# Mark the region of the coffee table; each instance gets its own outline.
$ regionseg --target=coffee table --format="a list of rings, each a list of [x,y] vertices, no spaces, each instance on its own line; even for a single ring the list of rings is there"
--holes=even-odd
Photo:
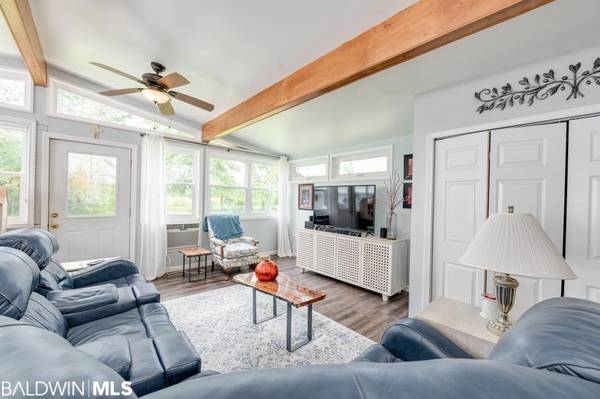
[[[277,317],[277,299],[283,300],[287,305],[286,342],[286,348],[288,352],[292,352],[302,347],[311,341],[313,336],[312,310],[313,304],[324,299],[326,295],[324,292],[313,290],[303,286],[285,274],[280,273],[275,281],[269,282],[262,282],[258,280],[253,272],[234,276],[233,281],[252,288],[253,290],[253,324],[259,324]],[[307,306],[307,336],[305,340],[296,344],[292,344],[292,305],[296,308]],[[273,315],[259,321],[257,319],[257,309],[256,294],[257,290],[273,297]]]

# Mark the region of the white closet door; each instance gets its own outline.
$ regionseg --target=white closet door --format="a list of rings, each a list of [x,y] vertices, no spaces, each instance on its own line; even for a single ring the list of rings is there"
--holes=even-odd
[[[565,281],[565,296],[577,297],[600,302],[600,117],[570,121],[569,136],[568,201],[567,210],[566,249],[566,260],[579,278]]]
[[[488,158],[489,132],[484,132],[445,139],[436,141],[435,155],[434,232],[433,243],[433,299],[445,297],[474,305],[480,303],[480,294],[483,290],[483,272],[457,263],[456,262],[466,249],[487,217],[488,189]]]
[[[563,239],[565,173],[566,163],[566,123],[558,123],[545,125],[522,127],[492,131],[491,136],[490,163],[490,212],[507,212],[508,206],[514,206],[516,213],[529,213],[535,216],[559,250],[562,251]],[[515,304],[510,314],[515,319],[534,304],[549,297],[561,296],[561,280],[543,280],[514,276],[519,282]],[[493,273],[489,273],[488,292],[493,292],[493,286],[490,282]]]

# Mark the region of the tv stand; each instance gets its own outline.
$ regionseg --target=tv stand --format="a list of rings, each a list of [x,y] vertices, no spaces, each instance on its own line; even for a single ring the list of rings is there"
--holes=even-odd
[[[370,236],[366,237],[357,237],[316,230],[304,229],[298,229],[296,243],[296,263],[298,267],[340,280],[381,294],[383,301],[387,301],[393,295],[408,287],[408,259],[409,239],[390,240],[382,239]]]

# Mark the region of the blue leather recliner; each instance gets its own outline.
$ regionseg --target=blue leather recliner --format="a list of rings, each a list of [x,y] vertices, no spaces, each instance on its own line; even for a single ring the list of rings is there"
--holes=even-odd
[[[144,277],[140,274],[136,265],[128,259],[112,259],[73,273],[66,272],[62,265],[51,257],[59,250],[59,245],[55,237],[47,231],[39,229],[28,228],[9,231],[0,235],[0,247],[8,247],[15,248],[29,255],[36,263],[41,271],[40,280],[36,290],[46,297],[48,292],[83,288],[103,284],[114,284],[117,288],[129,287],[139,304],[159,302],[160,298],[160,293],[152,283],[146,281]]]
[[[15,248],[0,248],[0,314],[2,318],[0,337],[2,370],[0,374],[1,381],[8,375],[24,380],[33,376],[45,374],[47,380],[59,379],[68,380],[84,372],[77,367],[90,368],[90,377],[116,381],[128,380],[135,394],[141,395],[152,392],[177,383],[200,372],[200,358],[184,333],[176,330],[170,321],[166,309],[158,302],[139,304],[129,287],[117,288],[113,283],[63,291],[51,291],[47,298],[35,292],[40,276],[38,265],[24,253]],[[59,374],[59,370],[69,370],[70,374]],[[40,366],[49,367],[45,372],[38,370]],[[76,359],[72,365],[66,364],[70,358]],[[14,355],[4,359],[6,353]]]

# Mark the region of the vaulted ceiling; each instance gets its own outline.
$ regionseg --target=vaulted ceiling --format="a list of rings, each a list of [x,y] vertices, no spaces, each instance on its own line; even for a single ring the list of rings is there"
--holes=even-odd
[[[193,82],[180,90],[214,103],[216,107],[212,114],[181,103],[175,105],[178,114],[197,127],[343,43],[415,2],[417,0],[313,0],[297,1],[263,0],[256,1],[236,0],[223,1],[191,0],[164,1],[140,0],[29,0],[47,61],[57,67],[113,88],[130,87],[129,81],[89,65],[88,61],[99,61],[136,75],[149,71],[149,61],[156,60],[166,65],[168,71],[178,71]],[[576,49],[599,41],[597,19],[600,14],[600,2],[596,0],[557,0],[545,6],[400,65],[354,83],[238,131],[233,136],[274,152],[298,157],[342,145],[365,143],[412,133],[414,96],[418,93]],[[0,53],[19,54],[4,25],[0,23]]]

